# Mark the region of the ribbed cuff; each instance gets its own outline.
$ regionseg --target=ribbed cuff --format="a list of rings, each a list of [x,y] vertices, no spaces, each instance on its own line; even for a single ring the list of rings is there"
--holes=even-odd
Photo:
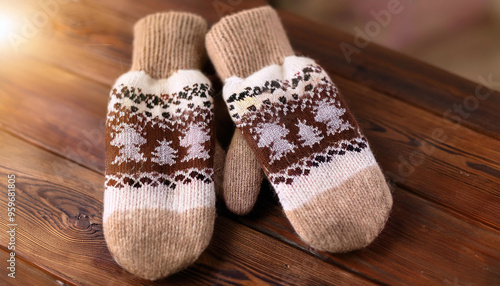
[[[204,38],[207,31],[207,25],[205,20],[199,16],[193,14],[181,12],[168,12],[149,15],[139,20],[134,27],[133,57],[131,70],[143,70],[153,78],[167,78],[174,72],[180,69],[200,69],[203,63],[205,57]]]
[[[293,50],[286,35],[286,33],[275,10],[269,6],[264,6],[257,8],[248,10],[232,15],[223,18],[211,28],[206,37],[206,46],[208,54],[218,73],[221,78],[225,79],[232,76],[246,77],[266,66],[273,64],[282,64],[284,58],[294,54]]]

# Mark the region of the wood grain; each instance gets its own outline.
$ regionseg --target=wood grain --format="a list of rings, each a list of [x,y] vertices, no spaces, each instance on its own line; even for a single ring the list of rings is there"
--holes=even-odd
[[[394,120],[391,120],[391,118],[402,118],[400,114],[396,113],[396,117],[392,117],[387,115],[389,119],[385,119],[379,108],[378,108],[381,103],[388,104],[394,110],[387,114],[394,114],[395,110],[401,110],[403,114],[411,114],[417,117],[409,117],[408,121],[398,121],[399,126],[405,126],[412,131],[406,131],[406,132],[417,132],[419,128],[425,131],[420,131],[420,132],[428,132],[426,128],[420,128],[419,125],[414,123],[419,121],[415,119],[424,119],[423,126],[428,126],[430,123],[424,120],[433,120],[433,117],[431,116],[431,119],[425,119],[427,116],[424,116],[426,113],[409,105],[403,103],[390,97],[384,96],[367,89],[358,88],[359,92],[355,91],[352,83],[344,81],[340,81],[339,87],[345,92],[349,91],[350,96],[348,98],[354,106],[353,107],[360,106],[361,109],[364,105],[367,113],[363,112],[364,116],[362,118],[371,118],[369,116],[374,116],[375,119],[362,121],[365,124],[371,124],[371,120],[375,120],[375,125],[372,126],[383,126],[386,130],[390,129],[399,130],[397,131],[385,131],[382,133],[380,128],[365,128],[369,132],[374,132],[373,136],[368,138],[376,138],[377,140],[384,140],[382,136],[383,133],[390,133],[390,135],[383,135],[392,140],[391,143],[386,143],[392,146],[396,146],[395,149],[398,150],[398,153],[404,154],[405,147],[397,147],[399,142],[404,142],[399,144],[407,144],[407,141],[399,139],[400,134],[406,134],[403,131],[401,131],[402,127],[394,127]],[[434,232],[425,239],[428,240],[425,245],[429,246],[429,249],[423,249],[419,240],[413,241],[402,241],[400,237],[412,237],[417,234],[411,232],[407,233],[397,227],[393,236],[399,240],[400,240],[404,247],[402,247],[402,250],[395,251],[396,258],[393,259],[398,262],[397,264],[400,265],[402,268],[419,269],[433,261],[430,256],[419,262],[421,264],[415,264],[417,262],[412,258],[406,260],[395,260],[397,257],[411,257],[411,253],[414,249],[419,249],[425,253],[434,253],[436,249],[441,249],[443,247],[437,243],[435,240],[440,237],[438,232]],[[337,256],[330,258],[329,262],[333,264],[341,263],[343,266],[356,271],[368,272],[370,276],[373,275],[382,281],[391,281],[395,283],[398,282],[406,281],[412,276],[401,271],[402,274],[399,273],[396,275],[389,270],[392,269],[393,266],[385,269],[386,273],[383,276],[376,272],[373,273],[368,272],[368,269],[380,269],[381,266],[377,264],[368,267],[366,266],[368,262],[366,261],[386,261],[387,257],[384,256],[384,252],[378,253],[379,251],[375,243],[375,253],[371,253],[366,256],[372,257],[363,261],[363,265],[356,264],[350,260],[343,261],[339,260]],[[251,224],[252,227],[265,233],[274,235],[279,238],[275,232],[277,227],[282,233],[284,232],[288,234],[286,238],[281,238],[283,242],[290,243],[290,241],[294,241],[294,245],[300,245],[300,242],[297,237],[293,234],[293,230],[288,226],[288,228],[283,228],[283,225],[287,225],[286,219],[282,216],[281,212],[277,206],[273,206],[273,210],[269,210],[269,214],[261,222],[259,219],[257,222]],[[437,264],[430,268],[440,272],[443,278],[449,279],[450,272],[452,274],[453,272],[450,269],[443,269],[449,262],[438,260]],[[436,215],[430,213],[429,216],[421,219],[421,220],[414,223],[410,230],[422,228],[422,225],[419,224],[425,222],[428,219],[431,222]],[[478,273],[476,273],[471,270],[462,270],[461,273],[463,273],[475,277]],[[470,259],[471,265],[476,265],[478,262],[474,260],[475,256],[465,258]],[[442,251],[450,255],[456,251],[452,248]],[[495,219],[494,212],[484,212],[484,214],[491,216],[491,220]],[[495,233],[492,237],[485,238],[486,242],[498,237],[498,233]],[[266,225],[266,222],[278,221],[275,226]],[[491,245],[489,246],[491,249],[488,249],[485,252],[491,252],[494,253],[495,248]],[[414,205],[415,203],[411,201],[405,203],[408,207]],[[476,228],[487,229],[482,231],[488,233],[489,228],[480,226]],[[461,142],[460,137],[453,139],[452,142]],[[494,276],[488,276],[486,275],[484,277],[491,277],[486,281],[492,281],[494,279]],[[370,113],[369,110],[378,110],[378,113],[371,115],[373,112]],[[431,176],[437,172],[431,170],[427,176]],[[466,147],[467,145],[467,141],[462,140],[462,144]],[[434,158],[429,159],[429,163],[438,160]],[[485,207],[495,207],[495,204],[485,205]],[[410,198],[419,198],[410,194],[407,194]],[[478,231],[467,231],[466,233],[477,233]],[[427,162],[424,167],[433,166]],[[412,151],[412,145],[410,144],[409,150],[405,152]],[[378,260],[373,258],[372,256],[380,256]],[[433,208],[438,209],[442,207],[438,205]],[[383,165],[385,161],[391,162],[391,160],[382,160]],[[482,148],[486,150],[481,152],[490,152],[488,149]],[[379,240],[384,238],[385,231]],[[306,249],[308,251],[304,245],[301,246],[301,249]],[[487,260],[485,266],[486,269],[489,262]],[[405,108],[400,108],[398,105],[403,105]],[[383,150],[384,149],[382,145],[381,148],[375,150]],[[405,190],[398,190],[404,193],[407,193]],[[43,174],[41,177],[48,176],[48,174]],[[422,138],[425,138],[426,134],[422,134]],[[477,195],[470,198],[477,199]],[[415,210],[410,209],[408,211],[410,213]],[[463,238],[462,241],[467,241],[467,238]],[[430,184],[428,187],[431,191],[432,189]],[[389,221],[389,225],[393,223],[392,220]],[[61,176],[64,178],[68,177],[68,175]],[[422,186],[419,186],[419,190],[423,189]],[[401,202],[396,201],[396,206]],[[366,267],[367,269],[360,268],[361,266]],[[488,140],[489,138],[487,137],[482,140]],[[43,93],[40,98],[44,98]],[[480,191],[479,185],[476,187]],[[466,207],[466,201],[463,204]],[[446,158],[444,155],[440,157]],[[496,265],[492,262],[491,265]],[[450,132],[453,136],[454,133]],[[58,112],[55,109],[54,112]],[[436,125],[442,127],[442,125]],[[60,133],[62,136],[64,133]],[[437,226],[431,226],[437,228]],[[464,135],[469,135],[466,133]],[[406,213],[401,211],[404,214]]]
[[[476,89],[482,86],[408,57],[380,47],[372,43],[353,56],[351,62],[347,61],[340,47],[341,42],[355,46],[354,36],[339,32],[322,25],[285,12],[280,12],[284,24],[287,29],[292,45],[301,53],[313,56],[332,73],[357,82],[378,91],[400,99],[430,111],[441,117],[456,105],[464,107],[464,100],[476,94]],[[82,47],[101,59],[95,61],[92,57],[84,56],[97,64],[111,61],[118,62],[123,70],[127,68],[130,62],[130,49],[132,25],[135,20],[151,12],[169,10],[187,10],[204,15],[209,23],[214,23],[220,18],[214,7],[214,3],[223,1],[199,2],[192,0],[184,2],[170,1],[165,2],[149,0],[147,6],[133,0],[100,2],[94,1],[83,1],[62,6],[57,16],[53,18],[53,32],[49,31],[50,36],[62,37],[58,40],[65,56],[75,58],[83,53],[81,47],[71,54],[71,45],[65,47],[64,42]],[[488,99],[480,102],[479,107],[471,112],[465,109],[467,116],[458,118],[462,124],[477,131],[499,139],[500,135],[500,127],[496,122],[500,121],[500,92],[486,88],[482,88],[478,90],[482,94],[490,93]],[[235,11],[264,4],[265,1],[243,1],[239,4],[231,6],[228,11]],[[112,82],[117,76],[108,77],[99,68],[91,73],[83,73],[89,77],[103,76]],[[490,88],[500,89],[499,80],[493,77]],[[75,70],[84,65],[79,61],[71,61]],[[59,58],[61,54],[49,47],[48,52]],[[35,54],[45,44],[33,44]],[[453,111],[447,118],[456,119],[457,113]],[[99,34],[93,37],[89,36],[89,31]],[[117,51],[123,53],[123,56],[116,56]],[[477,75],[488,79],[489,75]],[[195,1],[198,5],[190,3]]]
[[[284,216],[268,185],[264,185],[256,210],[248,217],[232,216],[220,204],[214,239],[208,250],[192,268],[152,285],[191,283],[196,284],[359,284],[380,283],[397,284],[494,285],[500,283],[500,200],[500,160],[499,93],[495,92],[458,125],[443,116],[444,112],[474,94],[477,85],[427,65],[371,44],[347,63],[339,48],[341,42],[353,43],[353,37],[287,13],[281,14],[293,45],[299,52],[317,59],[332,75],[361,124],[382,167],[394,186],[395,205],[387,227],[371,246],[361,251],[339,255],[315,252],[300,241]],[[21,179],[19,186],[25,206],[21,206],[23,257],[33,267],[34,276],[41,269],[63,281],[80,285],[148,285],[118,267],[109,255],[102,236],[102,203],[104,159],[103,125],[109,89],[116,78],[128,69],[130,62],[133,23],[140,17],[155,11],[178,9],[199,12],[212,23],[220,18],[211,1],[107,1],[81,0],[60,6],[57,14],[17,54],[11,51],[0,56],[0,172],[16,172]],[[231,126],[221,107],[217,116],[221,121],[218,137],[230,138]],[[29,16],[40,9],[36,1],[17,1]],[[233,11],[259,5],[265,1],[245,1],[229,8]],[[204,69],[219,92],[222,85],[208,64]],[[5,232],[0,237],[3,244]]]
[[[0,284],[3,285],[44,285],[61,286],[72,285],[66,281],[62,281],[58,278],[51,275],[49,273],[30,263],[21,257],[16,255],[16,269],[15,278],[7,277],[7,272],[3,271],[2,275],[0,277]],[[2,248],[0,250],[0,261],[5,261],[10,258],[10,251]]]
[[[337,83],[346,83],[342,88],[348,100],[352,97],[352,108],[355,113],[372,118],[366,131],[371,136],[373,126],[389,126],[400,123],[391,136],[402,136],[400,140],[389,142],[381,136],[383,132],[369,137],[381,153],[389,156],[388,160],[381,160],[382,165],[392,180],[400,182],[404,180],[402,186],[420,193],[455,209],[469,214],[488,224],[498,227],[499,220],[496,215],[499,207],[497,203],[483,204],[488,201],[497,202],[500,182],[498,174],[499,166],[497,142],[446,120],[422,111],[408,104],[401,103],[373,90],[370,86],[360,85],[355,80],[349,80],[334,73],[334,78]],[[130,33],[132,17],[102,16],[106,12],[98,9],[98,4],[84,5],[76,4],[62,7],[58,27],[62,32],[57,39],[57,43],[71,42],[84,45],[88,37],[83,31],[101,31],[100,40],[87,43],[98,46],[107,42],[113,43],[117,40],[110,36],[112,29],[119,29],[119,35]],[[110,86],[123,68],[118,64],[110,65],[105,68],[90,63],[84,67],[74,67],[72,59],[46,57],[41,51],[37,58],[52,58],[52,63],[57,63],[63,68],[74,71],[81,70],[91,73],[99,69],[101,74],[107,74],[108,78],[100,79]],[[128,62],[130,47],[124,41],[115,48],[102,48],[98,55],[105,55],[109,58],[121,58]],[[71,77],[76,81],[66,90],[78,90],[78,86],[85,86],[99,95],[107,92],[107,88],[94,85],[69,74],[64,76],[51,70],[50,74],[54,74],[63,78]],[[66,16],[74,13],[75,9],[82,9],[81,13],[90,15],[94,18],[79,25],[78,36],[69,37],[64,31],[75,32],[69,28],[84,20]],[[77,162],[84,163],[82,158],[90,158],[98,156],[96,152],[102,152],[102,144],[92,150],[92,154],[85,154],[86,148],[79,148],[76,158]],[[78,106],[85,106],[86,102],[96,102],[95,107],[100,107],[101,115],[105,105],[99,105],[105,97],[101,95],[97,100],[85,101],[83,96],[75,96]],[[444,135],[449,138],[436,147],[437,142],[432,142],[432,132],[443,129]],[[390,149],[384,148],[387,144],[402,149],[403,154],[394,159]],[[457,181],[465,183],[466,188],[447,190]],[[84,130],[88,133],[100,129],[78,126],[75,130]],[[371,108],[373,102],[366,102],[374,96],[378,98],[376,108]],[[337,66],[327,61],[324,66],[328,70],[333,70]],[[321,58],[326,53],[320,50],[310,56]],[[97,170],[103,170],[103,158],[94,160],[99,164]],[[34,76],[38,78],[42,76],[40,71],[48,68],[42,66],[35,69],[39,74]],[[474,150],[474,152],[464,152],[456,154],[455,148],[462,150]],[[444,188],[443,192],[435,192],[434,187]],[[51,87],[46,84],[38,88],[46,90]],[[394,112],[398,112],[398,121],[394,122]],[[48,47],[56,45],[52,42],[45,50],[55,51]],[[409,161],[419,162],[425,160],[422,164],[413,164]],[[434,98],[440,98],[440,93],[434,93]],[[130,34],[121,38],[131,40]],[[489,211],[480,210],[484,204]],[[86,58],[92,57],[94,53],[87,53]],[[130,4],[135,8],[140,9],[137,4]],[[51,82],[48,77],[41,82]],[[74,50],[79,50],[78,46],[72,45]],[[476,142],[484,142],[483,146],[479,146]],[[423,121],[419,128],[413,127]],[[468,132],[467,138],[460,135]],[[425,154],[429,150],[433,150],[430,155]],[[425,188],[421,188],[421,184],[428,184]],[[11,72],[6,64],[6,72]],[[21,75],[13,79],[23,79]],[[476,196],[477,192],[486,196]],[[30,73],[22,72],[26,77]],[[56,90],[48,94],[57,94]],[[223,134],[218,137],[230,137]],[[463,144],[454,144],[457,140]],[[457,165],[459,158],[462,163]],[[391,102],[391,107],[385,106]],[[439,161],[434,160],[439,155]],[[446,130],[440,127],[445,126]]]
[[[0,65],[0,75],[2,79],[0,93],[0,112],[6,115],[0,119],[0,125],[14,134],[83,165],[88,166],[100,172],[104,172],[104,124],[109,88],[52,66],[31,60],[21,59],[16,59],[11,61],[3,60]],[[27,120],[18,120],[25,117]],[[23,84],[29,81],[29,85]]]
[[[52,274],[77,285],[145,285],[146,282],[126,272],[114,262],[106,246],[102,230],[102,204],[104,175],[70,162],[62,158],[0,131],[0,142],[8,142],[7,148],[0,148],[0,177],[5,178],[7,174],[16,174],[16,216],[18,225],[16,247],[17,254],[48,271]],[[169,278],[147,285],[161,285],[166,284],[184,285],[188,283],[229,285],[240,284],[246,285],[257,284],[298,284],[303,282],[313,285],[335,284],[348,281],[357,284],[372,284],[370,281],[332,265],[256,231],[223,217],[219,217],[216,222],[215,233],[210,247],[192,267]],[[1,246],[6,248],[7,232],[0,232]],[[0,199],[1,205],[6,205],[7,197],[3,195]],[[6,180],[1,180],[0,188],[7,189]],[[6,216],[0,219],[2,225],[7,225]]]
[[[494,285],[499,281],[500,275],[499,249],[500,239],[498,230],[483,227],[465,216],[458,214],[397,187],[393,187],[394,205],[387,225],[377,239],[365,249],[347,254],[331,254],[312,250],[298,238],[270,192],[266,191],[261,195],[253,212],[247,217],[230,216],[229,212],[225,214],[248,226],[294,246],[306,252],[314,253],[318,257],[333,264],[339,264],[391,285],[407,284],[412,285],[436,285],[440,284],[463,285]]]
[[[333,77],[334,81],[338,84],[340,90],[344,93],[354,114],[359,116],[361,126],[365,132],[386,175],[400,186],[470,217],[475,218],[481,222],[500,230],[500,179],[496,170],[500,170],[500,142],[485,135],[443,119],[411,105],[339,77]]]
[[[489,225],[500,228],[500,219],[496,214],[500,212],[500,179],[495,170],[500,170],[500,142],[462,126],[457,125],[418,108],[340,77],[333,77],[348,100],[355,115],[360,114],[359,118],[381,164],[389,178],[400,185],[460,212],[465,213]],[[0,111],[7,115],[0,119],[0,123],[10,130],[25,137],[29,137],[31,141],[42,142],[47,149],[69,158],[92,169],[102,172],[104,168],[104,146],[102,135],[108,88],[102,85],[37,61],[16,60],[20,65],[19,72],[9,72],[9,64],[0,67],[0,75],[15,74],[4,81],[5,86],[0,93],[0,97],[8,104],[0,106]],[[26,111],[40,120],[33,122],[16,120]],[[8,95],[15,93],[23,94],[18,109],[8,108],[20,100]],[[32,84],[27,87],[22,86],[21,80],[29,79]],[[58,85],[50,84],[53,75],[57,76]],[[67,124],[59,126],[60,118],[67,118]],[[221,132],[221,136],[229,137],[230,133]],[[86,95],[88,91],[92,91],[94,98]],[[398,151],[398,156],[394,159],[394,150]],[[61,94],[73,94],[73,96],[61,96]],[[437,187],[442,191],[436,192]],[[23,68],[29,64],[30,68]]]
[[[354,36],[339,32],[315,22],[303,19],[289,13],[281,12],[280,15],[287,30],[294,48],[307,55],[313,55],[329,72],[357,82],[365,86],[432,112],[442,118],[447,110],[454,110],[455,105],[462,106],[465,116],[459,116],[461,124],[484,134],[500,139],[500,110],[500,78],[494,78],[489,87],[484,87],[479,90],[480,94],[490,93],[486,100],[479,100],[479,108],[472,110],[467,110],[465,100],[476,95],[476,89],[483,85],[471,82],[440,69],[371,43],[351,57],[352,61],[348,62],[340,47],[343,42],[356,47]],[[452,115],[458,116],[456,112],[452,112],[447,118],[452,118]],[[477,75],[488,79],[490,75]]]

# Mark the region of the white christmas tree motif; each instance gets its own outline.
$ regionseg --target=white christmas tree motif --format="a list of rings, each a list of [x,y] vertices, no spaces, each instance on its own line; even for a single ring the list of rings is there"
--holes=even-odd
[[[297,146],[283,138],[289,133],[289,130],[283,126],[273,123],[262,123],[257,127],[255,129],[255,133],[259,135],[257,144],[260,148],[264,147],[268,147],[271,151],[270,161],[271,165],[275,160],[278,160],[288,153],[293,151]]]
[[[114,138],[110,143],[110,144],[119,148],[119,153],[111,164],[115,164],[129,161],[133,161],[137,162],[142,161],[146,161],[144,154],[140,152],[140,146],[146,143],[146,139],[136,130],[135,130],[131,124],[123,124],[117,128],[117,132]]]
[[[175,164],[175,161],[177,157],[177,150],[173,149],[170,145],[173,141],[166,141],[166,139],[161,140],[163,141],[157,141],[160,145],[155,148],[154,152],[152,152],[153,158],[150,160],[160,165],[164,165],[166,164],[171,165]]]
[[[210,158],[208,150],[202,145],[209,140],[210,140],[210,136],[204,129],[201,125],[194,124],[189,127],[187,132],[186,132],[184,137],[180,139],[180,146],[188,148],[187,155],[180,161],[183,162],[191,160],[198,158],[201,159],[208,159]]]
[[[344,121],[340,117],[346,113],[346,109],[335,106],[335,101],[333,100],[323,99],[315,108],[316,115],[314,119],[319,122],[324,122],[327,126],[327,132],[329,135],[333,135],[336,133],[341,132],[348,129],[353,127],[349,123]]]
[[[316,127],[315,127],[305,124],[305,119],[304,122],[298,120],[298,123],[295,125],[300,128],[299,129],[298,135],[300,136],[300,141],[304,141],[300,144],[303,146],[308,146],[310,147],[320,142],[320,141],[325,137],[321,136],[321,131]]]

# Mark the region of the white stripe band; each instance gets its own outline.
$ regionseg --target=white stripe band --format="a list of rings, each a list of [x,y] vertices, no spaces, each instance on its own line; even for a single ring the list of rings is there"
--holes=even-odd
[[[135,188],[128,186],[122,188],[106,187],[104,198],[104,207],[103,220],[106,220],[114,211],[122,211],[142,209],[155,209],[168,210],[180,212],[200,207],[206,207],[215,208],[215,195],[213,182],[208,184],[194,179],[191,183],[185,184],[178,184],[174,190],[164,187],[147,187]]]

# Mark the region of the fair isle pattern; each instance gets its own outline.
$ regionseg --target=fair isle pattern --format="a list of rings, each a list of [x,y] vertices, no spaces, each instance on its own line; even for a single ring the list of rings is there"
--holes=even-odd
[[[305,178],[316,172],[319,167],[328,173],[328,166],[334,167],[344,161],[346,154],[354,153],[366,159],[366,167],[376,163],[369,151],[368,144],[340,95],[338,90],[324,70],[309,58],[290,56],[285,59],[283,66],[274,65],[266,67],[244,79],[233,77],[227,79],[224,89],[224,96],[231,116],[244,135],[251,137],[250,146],[258,149],[264,169],[270,181],[278,192],[287,185],[291,185],[299,178]],[[344,165],[344,175],[355,175],[354,169]],[[369,152],[362,152],[367,148]]]
[[[105,133],[106,155],[106,177],[104,197],[103,232],[110,252],[117,263],[129,272],[144,279],[155,280],[168,276],[185,268],[196,260],[207,246],[213,233],[215,214],[215,194],[213,176],[213,158],[214,147],[212,119],[212,92],[210,82],[201,72],[203,47],[207,24],[201,17],[190,13],[169,11],[149,15],[140,19],[134,26],[133,52],[131,70],[118,78],[110,93]]]
[[[106,177],[106,181],[105,185],[108,187],[122,188],[125,186],[129,186],[135,188],[140,188],[143,186],[148,186],[152,187],[163,186],[167,187],[171,189],[175,189],[179,183],[183,184],[187,184],[195,180],[199,180],[207,184],[212,182],[212,174],[211,170],[199,170],[191,167],[190,169],[178,171],[172,174],[165,174],[157,172],[153,172],[134,174],[119,173],[115,174],[108,174]]]
[[[180,70],[167,79],[155,80],[142,71],[131,71],[121,76],[112,89],[108,107],[106,126],[106,187],[118,190],[122,188],[141,190],[147,188],[166,187],[172,190],[183,184],[185,185],[197,181],[207,184],[213,184],[212,178],[213,172],[211,159],[212,155],[212,92],[209,81],[197,70]]]
[[[240,132],[234,135],[231,146],[255,156],[276,192],[285,214],[296,232],[305,243],[320,251],[345,252],[365,247],[376,237],[383,227],[392,204],[390,191],[363,135],[344,101],[342,96],[323,69],[312,60],[304,57],[290,56],[293,52],[277,12],[269,6],[262,6],[222,18],[208,33],[206,39],[208,53],[217,71],[224,80],[223,95],[232,118]],[[242,169],[232,172],[245,177],[244,169],[253,162],[241,154],[238,159],[248,161],[237,165]],[[242,192],[245,198],[252,198]]]

